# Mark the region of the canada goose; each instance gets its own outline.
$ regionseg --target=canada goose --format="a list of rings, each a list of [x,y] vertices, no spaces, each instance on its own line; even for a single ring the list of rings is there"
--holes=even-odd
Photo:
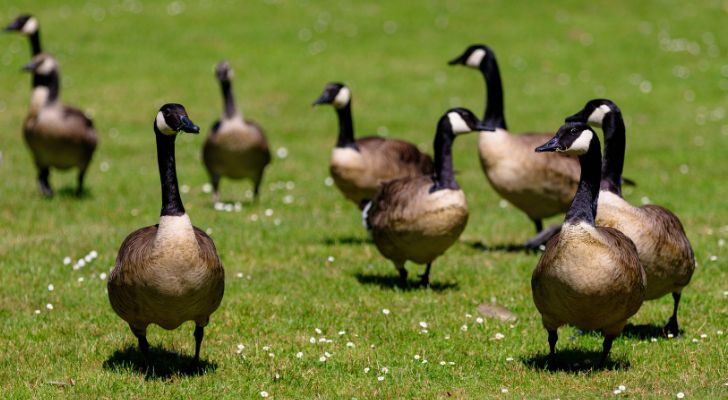
[[[484,114],[483,123],[496,128],[494,132],[482,132],[479,136],[479,153],[481,166],[491,185],[500,196],[528,215],[533,222],[537,233],[543,230],[542,219],[567,211],[576,190],[579,180],[579,161],[575,158],[561,153],[551,153],[544,155],[535,155],[532,149],[552,138],[547,134],[532,134],[513,135],[508,132],[504,115],[503,93],[500,75],[495,53],[485,45],[472,45],[460,56],[450,61],[450,65],[462,65],[480,70],[486,82],[486,108]]]
[[[467,109],[455,108],[446,112],[439,120],[434,140],[435,167],[433,175],[422,175],[401,178],[384,183],[363,213],[367,228],[371,233],[375,244],[383,256],[391,260],[399,272],[403,285],[407,280],[407,271],[403,265],[409,260],[419,264],[426,264],[425,273],[421,276],[423,285],[429,285],[429,275],[432,262],[446,251],[459,237],[466,225],[468,217],[468,209],[464,194],[456,182],[452,162],[452,145],[456,135],[473,131],[488,129]]]
[[[625,147],[625,127],[621,111],[612,101],[605,99],[596,99],[588,102],[583,109],[565,120],[588,123],[603,129],[605,144],[598,209],[596,220],[597,225],[610,227],[620,230],[634,242],[647,277],[645,300],[657,299],[671,292],[674,300],[673,314],[664,328],[665,334],[679,335],[677,312],[682,290],[690,281],[695,268],[694,253],[680,221],[671,211],[657,205],[648,205],[641,207],[633,207],[621,197],[621,177],[623,166]]]
[[[339,132],[336,146],[332,152],[330,162],[330,172],[336,185],[346,198],[353,202],[362,209],[375,194],[383,182],[394,179],[433,173],[433,166],[431,157],[419,151],[415,145],[404,141],[373,136],[361,138],[355,141],[351,108],[351,90],[341,83],[328,83],[322,94],[313,105],[332,104],[338,114]]]
[[[204,327],[208,324],[210,316],[220,305],[224,289],[224,271],[212,239],[201,230],[192,225],[181,200],[177,181],[174,149],[176,136],[179,131],[197,134],[200,129],[188,118],[185,108],[178,104],[165,104],[159,111],[154,122],[162,197],[161,217],[157,225],[145,227],[132,232],[123,242],[118,253],[115,266],[110,276],[107,286],[110,303],[115,312],[128,323],[139,344],[140,349],[147,357],[149,345],[146,338],[146,329],[149,324],[154,323],[169,331],[187,321],[195,321],[195,352],[194,363],[198,362]]]
[[[253,122],[244,120],[242,115],[236,107],[231,87],[233,71],[227,62],[220,62],[216,68],[216,76],[220,83],[222,89],[224,105],[224,110],[222,118],[214,123],[203,147],[203,160],[213,185],[213,199],[216,203],[219,198],[219,181],[222,176],[237,179],[250,178],[254,184],[254,199],[258,199],[259,189],[265,168],[272,161],[267,141],[264,132],[260,126]]]
[[[27,14],[22,14],[17,17],[8,25],[4,29],[5,32],[17,32],[28,37],[31,49],[31,57],[34,57],[42,52],[40,40],[39,23],[37,19],[31,15]],[[32,87],[36,86],[35,76],[33,76]]]
[[[34,80],[30,110],[23,124],[25,141],[30,149],[39,173],[38,180],[41,193],[49,197],[54,195],[48,180],[51,167],[60,169],[79,168],[78,178],[77,195],[82,194],[84,177],[98,142],[93,122],[80,110],[63,105],[58,101],[60,88],[58,65],[53,57],[44,52],[32,58],[31,64],[25,65],[24,70],[33,72]]]
[[[630,239],[621,232],[613,228],[596,226],[595,221],[599,191],[601,154],[598,136],[585,123],[567,123],[561,127],[552,139],[537,148],[537,152],[561,152],[578,156],[581,165],[580,182],[559,234],[549,241],[533,273],[531,283],[533,300],[542,317],[543,326],[547,329],[551,356],[555,351],[558,326],[569,324],[587,330],[602,329],[605,335],[603,344],[602,363],[606,360],[614,338],[620,334],[628,319],[639,310],[645,295],[645,274],[640,264],[636,247]]]

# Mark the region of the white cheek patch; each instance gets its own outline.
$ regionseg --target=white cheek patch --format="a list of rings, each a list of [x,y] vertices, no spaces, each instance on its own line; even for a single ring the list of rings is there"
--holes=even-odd
[[[48,75],[54,70],[55,70],[57,65],[54,60],[50,58],[46,58],[36,70],[36,74],[37,73],[41,75]]]
[[[176,131],[169,127],[161,111],[159,111],[156,118],[156,125],[160,132],[166,135],[172,135],[176,134]]]
[[[582,131],[577,139],[573,142],[571,146],[564,151],[564,152],[569,154],[580,155],[584,154],[588,152],[591,141],[593,137],[593,132],[587,129]]]
[[[23,26],[21,30],[22,33],[27,35],[31,35],[37,32],[38,28],[38,22],[36,18],[34,17],[30,17]]]
[[[482,61],[486,54],[486,51],[483,49],[475,49],[470,55],[466,61],[466,65],[473,68],[479,68],[480,65]]]
[[[602,104],[592,112],[588,119],[588,123],[601,127],[604,118],[607,113],[612,112],[609,106],[605,104]]]
[[[465,133],[473,131],[464,120],[461,115],[455,112],[448,113],[448,118],[454,134]]]
[[[351,98],[350,90],[346,87],[342,87],[339,91],[334,99],[333,103],[334,107],[338,108],[342,108],[346,106],[350,102]]]

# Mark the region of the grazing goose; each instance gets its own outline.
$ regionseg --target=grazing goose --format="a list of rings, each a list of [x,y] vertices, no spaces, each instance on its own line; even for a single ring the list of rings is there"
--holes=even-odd
[[[39,25],[38,20],[30,14],[22,14],[15,18],[10,24],[5,27],[4,31],[9,32],[17,32],[28,37],[31,49],[31,57],[34,57],[42,52],[40,40]],[[32,83],[33,88],[36,84],[34,75]]]
[[[575,158],[561,153],[551,153],[544,155],[534,154],[533,148],[549,140],[552,135],[542,134],[531,134],[513,135],[508,132],[504,115],[503,91],[498,65],[493,50],[484,45],[472,45],[463,54],[449,62],[450,65],[462,65],[480,70],[486,82],[486,107],[483,119],[485,124],[496,128],[494,132],[482,132],[479,136],[479,154],[482,168],[491,185],[500,196],[528,215],[533,222],[538,233],[543,230],[542,219],[567,211],[576,190],[579,180],[579,161]],[[528,241],[527,247],[538,247],[539,243]]]
[[[58,65],[53,57],[44,52],[32,58],[31,64],[25,65],[24,70],[32,72],[34,77],[30,110],[23,124],[25,141],[30,149],[38,171],[38,180],[41,193],[49,197],[54,195],[48,180],[51,167],[60,169],[79,168],[77,194],[82,195],[84,177],[96,147],[98,139],[92,122],[81,110],[63,105],[58,101],[60,88]]]
[[[265,135],[261,127],[252,121],[246,121],[236,107],[231,87],[233,71],[227,62],[220,62],[216,68],[216,75],[222,89],[224,105],[224,110],[222,118],[214,123],[203,148],[203,161],[211,179],[214,192],[213,199],[216,203],[219,198],[219,183],[222,176],[237,179],[250,178],[254,184],[254,199],[258,199],[259,189],[265,168],[270,163],[271,159],[269,148]]]
[[[363,213],[367,228],[371,233],[375,244],[383,256],[391,260],[399,272],[403,284],[407,283],[407,271],[403,265],[409,260],[419,264],[426,264],[425,273],[421,276],[423,285],[429,285],[429,275],[432,262],[446,251],[459,237],[466,225],[468,217],[468,209],[464,194],[456,182],[452,161],[452,144],[457,134],[486,129],[468,109],[454,108],[445,113],[439,120],[434,141],[435,167],[434,174],[406,177],[384,183]]]
[[[679,335],[677,312],[682,290],[690,281],[695,268],[694,253],[680,221],[672,212],[660,206],[648,205],[641,207],[634,207],[623,199],[621,193],[621,179],[626,141],[625,136],[625,127],[621,111],[612,101],[604,99],[596,99],[588,102],[583,109],[565,120],[588,123],[603,128],[605,147],[596,224],[620,230],[634,242],[647,277],[645,300],[657,299],[671,292],[674,300],[673,314],[664,328],[665,334]]]
[[[558,329],[561,325],[568,324],[587,330],[602,329],[605,336],[601,361],[606,361],[614,338],[620,334],[628,319],[638,311],[644,299],[646,278],[639,261],[637,250],[633,242],[621,232],[613,228],[596,226],[595,221],[599,191],[601,154],[598,137],[585,123],[567,123],[560,128],[555,137],[536,149],[537,152],[559,152],[578,155],[581,167],[580,182],[559,234],[549,241],[533,273],[531,283],[533,300],[542,317],[543,324],[548,333],[550,353],[554,355]]]
[[[159,111],[154,122],[162,197],[161,217],[157,225],[142,228],[131,233],[122,244],[107,286],[110,303],[115,312],[128,323],[133,333],[138,339],[140,349],[147,357],[149,345],[146,338],[147,325],[154,323],[169,331],[187,321],[195,321],[195,350],[194,363],[198,362],[204,327],[208,324],[210,316],[220,305],[224,289],[224,271],[212,239],[201,230],[193,226],[180,198],[175,165],[175,140],[178,132],[199,133],[199,128],[190,121],[183,106],[178,104],[165,104]]]
[[[340,83],[329,83],[313,105],[332,104],[338,114],[339,124],[339,132],[336,146],[333,150],[330,161],[330,172],[336,185],[346,198],[353,202],[362,209],[375,194],[383,182],[399,178],[429,174],[433,171],[432,159],[428,155],[420,152],[414,144],[403,141],[372,136],[355,140],[351,108],[351,93],[349,88]]]

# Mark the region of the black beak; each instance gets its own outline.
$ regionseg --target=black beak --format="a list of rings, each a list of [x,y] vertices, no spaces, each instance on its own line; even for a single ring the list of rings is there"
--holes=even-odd
[[[36,67],[36,63],[32,62],[23,66],[20,71],[23,72],[33,72]]]
[[[331,104],[335,98],[329,90],[325,90],[321,95],[316,101],[312,103],[312,106],[315,106],[325,104]]]
[[[200,128],[196,125],[186,116],[182,116],[180,119],[181,123],[182,123],[180,127],[181,131],[188,133],[194,134],[198,134],[200,130]]]
[[[563,149],[559,142],[558,140],[558,136],[555,136],[545,144],[544,144],[540,146],[535,149],[536,152],[552,152]]]
[[[17,21],[13,21],[2,30],[5,32],[11,32],[16,31],[20,29],[20,26],[18,26]]]
[[[448,62],[449,65],[453,65],[464,64],[466,60],[466,55],[464,52],[463,54],[453,59]]]
[[[573,115],[569,116],[565,118],[565,122],[581,122],[586,123],[587,121],[583,116],[582,110]]]

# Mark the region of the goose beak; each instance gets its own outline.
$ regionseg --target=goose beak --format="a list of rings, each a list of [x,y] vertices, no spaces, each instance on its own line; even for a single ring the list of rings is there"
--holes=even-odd
[[[324,104],[328,104],[332,103],[334,99],[330,92],[327,90],[315,101],[312,104],[312,106],[315,106]]]
[[[465,54],[463,54],[449,61],[448,64],[452,66],[453,65],[464,64],[465,62]]]
[[[544,144],[540,146],[535,149],[536,152],[552,152],[560,150],[562,150],[562,146],[560,144],[558,140],[559,138],[555,136],[545,144]]]
[[[581,111],[565,118],[565,122],[581,122],[585,123],[587,122],[585,118],[583,116]]]
[[[36,64],[34,61],[23,66],[20,71],[23,72],[32,72],[36,68]]]
[[[196,125],[186,116],[182,116],[180,119],[182,124],[180,128],[183,132],[194,134],[198,134],[200,130],[200,128]]]
[[[20,28],[18,25],[17,21],[13,21],[2,30],[5,32],[11,32],[19,30]]]

